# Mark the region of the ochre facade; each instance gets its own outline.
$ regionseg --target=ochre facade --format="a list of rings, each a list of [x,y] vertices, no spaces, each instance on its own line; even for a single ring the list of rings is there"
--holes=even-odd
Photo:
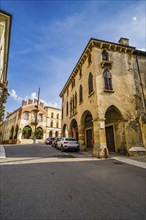
[[[33,143],[44,142],[45,139],[49,137],[56,137],[60,136],[61,130],[61,109],[56,108],[49,106],[44,106],[44,103],[40,102],[41,103],[37,103],[37,99],[33,100],[29,99],[28,101],[22,101],[22,106],[18,109],[15,111],[11,113],[7,113],[6,120],[1,123],[0,126],[0,143],[6,144],[9,143],[28,144]]]
[[[132,147],[146,147],[146,67],[146,52],[138,50],[135,47],[129,46],[129,40],[125,38],[121,38],[118,43],[114,43],[91,38],[71,74],[60,94],[62,101],[62,136],[72,136],[78,139],[81,150],[92,150],[93,155],[99,157],[108,156],[108,152],[119,152],[127,154]]]

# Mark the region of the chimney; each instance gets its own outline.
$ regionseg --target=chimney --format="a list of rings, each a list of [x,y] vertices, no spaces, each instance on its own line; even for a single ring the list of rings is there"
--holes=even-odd
[[[44,103],[42,102],[40,102],[40,105],[43,109],[44,107]]]
[[[129,46],[129,40],[130,39],[121,37],[118,42],[121,46],[122,45]]]
[[[34,99],[34,103],[37,103],[37,99]]]
[[[22,106],[26,106],[27,105],[27,101],[23,100],[22,102]]]
[[[44,106],[44,110],[47,111],[48,110],[48,106]]]
[[[33,100],[29,99],[28,100],[28,105],[33,103]]]

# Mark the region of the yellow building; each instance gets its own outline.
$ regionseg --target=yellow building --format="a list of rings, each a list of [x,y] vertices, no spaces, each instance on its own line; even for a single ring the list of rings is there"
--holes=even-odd
[[[20,143],[24,144],[36,142],[36,143],[40,142],[44,142],[44,140],[48,137],[56,137],[60,136],[61,128],[61,109],[56,108],[48,106],[44,106],[44,103],[40,102],[41,103],[37,103],[37,99],[32,100],[30,99],[27,101],[22,101],[22,106],[18,109],[15,111],[11,113],[7,113],[6,120],[1,123],[0,126],[0,139],[1,143],[5,144],[10,143]]]
[[[8,87],[7,76],[8,62],[9,50],[10,40],[11,24],[12,16],[8,13],[1,10],[0,11],[0,121],[4,120],[3,119],[4,113],[4,105],[2,104],[6,103],[8,95],[8,90],[7,85]]]
[[[146,67],[146,52],[138,50],[135,47],[129,46],[129,39],[125,38],[121,38],[118,43],[114,43],[91,38],[78,61],[60,94],[62,101],[62,135],[64,136],[75,137],[80,143],[81,150],[92,150],[94,156],[100,157],[104,156],[108,156],[108,152],[112,152],[131,153],[128,151],[134,147],[146,147]]]

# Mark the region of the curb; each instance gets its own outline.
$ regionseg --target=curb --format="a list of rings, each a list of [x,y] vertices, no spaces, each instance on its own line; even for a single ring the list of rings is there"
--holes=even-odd
[[[134,160],[128,158],[118,157],[120,156],[116,157],[111,157],[111,159],[114,159],[119,161],[122,162],[133,165],[139,167],[146,169],[146,163],[144,162],[142,162]]]

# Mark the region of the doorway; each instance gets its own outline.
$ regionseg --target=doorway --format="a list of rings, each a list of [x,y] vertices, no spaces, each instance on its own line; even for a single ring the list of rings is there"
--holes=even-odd
[[[109,126],[105,128],[106,133],[106,137],[107,147],[110,153],[111,152],[115,152],[115,146],[114,135],[113,126]]]
[[[92,148],[93,147],[91,143],[92,137],[92,129],[88,129],[87,131],[86,129],[86,144],[87,148]]]

